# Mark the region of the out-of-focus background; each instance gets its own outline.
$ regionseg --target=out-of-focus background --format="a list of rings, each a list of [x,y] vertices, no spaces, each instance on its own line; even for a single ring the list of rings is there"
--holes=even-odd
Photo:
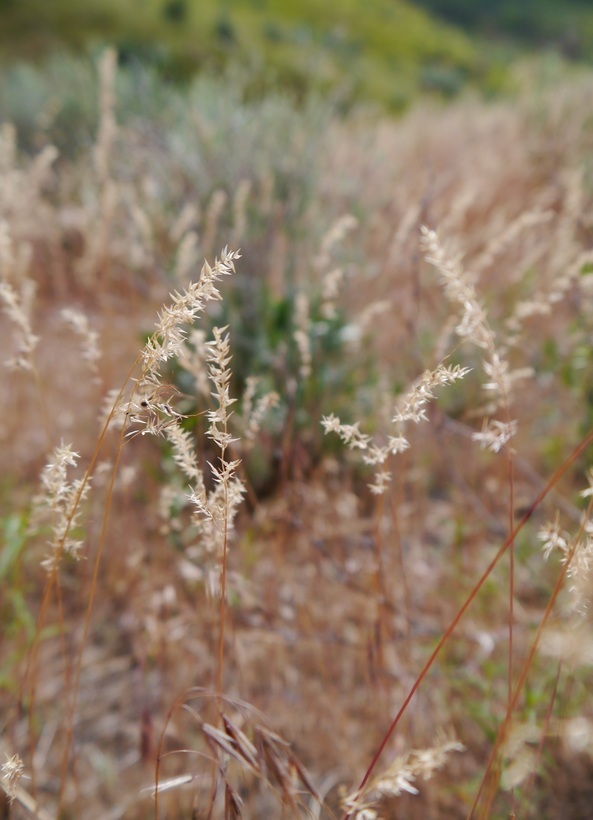
[[[592,457],[586,448],[571,457],[593,424],[593,8],[587,0],[83,0],[0,0],[0,743],[0,816],[45,818],[250,817],[462,818],[470,814],[583,820],[593,806],[592,605],[593,529],[589,505]],[[179,346],[146,380],[147,342],[173,293],[184,293],[228,246],[242,255],[191,328],[181,311]],[[223,424],[212,355],[228,379],[229,472],[245,490],[236,510],[214,469],[220,457],[209,424]],[[401,705],[419,683],[361,791],[357,790]],[[228,327],[230,354],[213,342],[214,327]],[[423,678],[418,677],[444,635],[446,640]]]

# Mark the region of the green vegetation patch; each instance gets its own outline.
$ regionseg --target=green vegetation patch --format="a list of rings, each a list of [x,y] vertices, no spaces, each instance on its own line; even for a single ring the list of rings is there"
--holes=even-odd
[[[299,2],[276,0],[230,0],[226,2],[187,0],[129,0],[125,5],[108,0],[90,0],[83,5],[61,0],[50,4],[29,0],[17,4],[4,0],[0,6],[3,19],[0,48],[6,54],[36,58],[60,44],[80,49],[94,42],[116,42],[124,59],[139,59],[159,64],[171,77],[184,79],[200,67],[222,67],[231,60],[255,69],[256,84],[263,91],[277,84],[302,94],[309,89],[339,89],[345,99],[374,99],[393,108],[401,108],[422,88],[448,95],[457,92],[467,80],[488,87],[499,82],[491,64],[483,59],[480,48],[461,30],[433,19],[430,14],[408,2],[346,0],[338,5],[314,0]]]

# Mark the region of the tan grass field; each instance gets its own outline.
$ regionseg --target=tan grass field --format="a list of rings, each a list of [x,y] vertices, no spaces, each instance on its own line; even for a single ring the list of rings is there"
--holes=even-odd
[[[114,84],[114,55],[109,51],[100,62],[99,125],[93,144],[69,158],[41,140],[34,155],[22,152],[16,130],[5,123],[0,134],[0,319],[4,367],[0,397],[1,520],[0,585],[0,772],[8,817],[69,818],[309,817],[406,818],[510,817],[584,818],[590,810],[593,743],[591,597],[593,364],[592,85],[588,77],[546,87],[527,81],[515,100],[487,103],[469,97],[446,107],[422,103],[399,121],[361,110],[342,117],[318,103],[299,113],[280,99],[266,107],[194,94],[170,128],[123,117]]]

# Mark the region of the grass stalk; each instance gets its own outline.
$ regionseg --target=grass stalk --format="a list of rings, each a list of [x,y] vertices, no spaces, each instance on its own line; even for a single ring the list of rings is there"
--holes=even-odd
[[[585,452],[593,441],[593,430],[591,430],[570,455],[556,470],[544,488],[536,497],[497,552],[484,571],[459,610],[445,631],[427,660],[383,738],[368,767],[358,788],[358,793],[362,792],[408,706],[443,648],[490,575],[523,528],[548,494],[561,479],[580,455]],[[515,706],[528,672],[544,624],[551,611],[552,598],[548,605],[527,662],[524,667],[510,703],[504,727],[508,725],[510,713]],[[553,601],[558,593],[568,567],[566,564],[556,585],[553,597]],[[492,751],[488,766],[494,759],[496,750]],[[498,749],[502,740],[502,731],[495,748]],[[348,820],[352,813],[347,813],[343,820]]]

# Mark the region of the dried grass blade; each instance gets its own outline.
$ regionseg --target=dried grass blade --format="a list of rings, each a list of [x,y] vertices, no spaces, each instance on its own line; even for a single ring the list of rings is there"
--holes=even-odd
[[[253,770],[260,774],[262,773],[257,760],[257,749],[241,729],[235,724],[224,714],[222,717],[227,735],[235,742],[237,749],[239,753]]]
[[[209,724],[204,724],[201,728],[206,737],[227,754],[239,762],[243,762],[243,759],[236,749],[234,740],[223,732]]]
[[[232,788],[229,784],[225,782],[225,820],[234,820],[243,816],[242,811],[243,802],[238,794]]]
[[[323,802],[322,798],[319,792],[313,782],[310,774],[295,754],[291,749],[290,754],[290,761],[297,773],[301,781],[305,787],[310,793],[319,803]]]

